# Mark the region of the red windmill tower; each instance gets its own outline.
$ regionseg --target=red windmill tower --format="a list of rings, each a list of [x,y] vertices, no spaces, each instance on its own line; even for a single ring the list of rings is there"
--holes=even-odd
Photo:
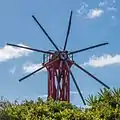
[[[77,50],[70,52],[66,50],[66,46],[67,44],[68,38],[70,31],[72,16],[72,10],[70,13],[69,23],[66,37],[64,46],[62,52],[53,41],[46,31],[45,30],[37,20],[35,17],[36,16],[32,16],[35,21],[41,29],[45,34],[54,47],[55,47],[56,51],[46,51],[23,46],[12,44],[7,43],[7,45],[8,45],[21,48],[30,50],[42,53],[44,53],[44,59],[43,66],[31,73],[24,77],[18,80],[21,81],[29,77],[39,71],[46,67],[48,74],[48,97],[52,97],[55,100],[70,101],[70,74],[74,83],[81,98],[84,104],[85,104],[85,101],[77,83],[73,74],[70,68],[71,68],[72,65],[74,65],[81,70],[87,74],[101,84],[107,88],[110,89],[110,87],[105,84],[96,77],[79,65],[72,59],[74,54],[98,47],[105,45],[109,44],[108,43],[104,43],[88,47],[83,49]]]

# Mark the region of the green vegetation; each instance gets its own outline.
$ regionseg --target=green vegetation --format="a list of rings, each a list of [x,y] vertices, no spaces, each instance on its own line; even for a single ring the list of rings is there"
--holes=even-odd
[[[65,102],[57,101],[53,101],[52,99],[48,99],[48,100],[44,102],[41,98],[39,98],[35,101],[28,101],[26,100],[20,104],[15,101],[14,103],[10,103],[9,101],[2,99],[1,98],[0,105],[0,120],[120,120],[120,89],[115,89],[111,90],[103,89],[104,90],[100,90],[96,96],[90,95],[87,100],[86,100],[89,107],[87,108],[79,108],[69,103]]]

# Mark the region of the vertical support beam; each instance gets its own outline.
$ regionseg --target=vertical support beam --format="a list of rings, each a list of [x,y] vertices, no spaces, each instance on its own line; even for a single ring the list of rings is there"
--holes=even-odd
[[[54,67],[50,67],[52,68],[49,68],[48,75],[48,97],[52,97],[54,99],[56,97],[56,93],[55,82],[55,72]]]
[[[64,101],[68,101],[69,103],[70,99],[70,80],[69,73],[67,69],[64,70],[63,80],[63,84],[62,88],[63,94],[63,99]]]
[[[70,102],[70,75],[68,71],[67,72],[67,78],[66,79],[68,83],[67,84],[67,92],[66,90],[67,94],[67,101]]]
[[[51,85],[50,73],[50,71],[48,71],[48,98],[50,98],[50,88],[51,90],[50,86],[51,87],[50,83]]]

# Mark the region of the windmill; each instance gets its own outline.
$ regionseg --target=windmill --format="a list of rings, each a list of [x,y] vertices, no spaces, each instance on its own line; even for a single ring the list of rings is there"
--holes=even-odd
[[[73,51],[67,51],[66,48],[70,31],[72,16],[73,12],[71,10],[70,15],[69,22],[66,36],[65,41],[63,48],[61,51],[51,38],[40,23],[38,21],[35,16],[32,16],[32,17],[44,33],[53,46],[54,46],[55,50],[50,50],[46,51],[32,48],[18,45],[7,43],[7,45],[8,45],[25,49],[31,50],[36,52],[43,53],[43,56],[44,60],[41,67],[33,72],[18,80],[21,81],[22,81],[27,78],[31,76],[44,68],[46,68],[48,73],[48,97],[52,97],[55,100],[70,101],[70,75],[72,79],[81,98],[84,104],[86,104],[83,96],[81,92],[73,74],[71,70],[71,67],[74,65],[82,71],[86,73],[87,75],[91,77],[95,80],[101,84],[105,87],[109,89],[111,88],[105,84],[96,77],[86,70],[81,66],[76,63],[73,59],[73,55],[78,53],[92,49],[98,47],[103,46],[108,44],[109,43],[105,43],[99,44],[82,49]]]

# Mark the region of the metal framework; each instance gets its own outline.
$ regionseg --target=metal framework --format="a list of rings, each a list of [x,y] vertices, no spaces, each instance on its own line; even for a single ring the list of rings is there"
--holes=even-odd
[[[49,61],[55,60],[54,59],[56,60],[52,63],[48,65],[45,65],[46,62],[44,60],[43,65],[44,66],[47,68],[48,74],[48,95],[49,99],[51,97],[55,99],[53,100],[57,100],[68,101],[69,103],[70,99],[70,74],[67,67],[66,66],[61,59],[57,57],[58,55],[58,53],[54,53],[56,54],[51,54],[45,58],[48,58],[46,59],[47,63]],[[72,65],[73,64],[71,60],[70,60],[67,62],[69,67],[70,69]]]
[[[41,70],[46,67],[46,68],[48,72],[48,97],[52,97],[55,100],[70,101],[70,75],[72,79],[79,94],[84,104],[86,104],[82,94],[77,83],[73,74],[71,70],[72,65],[74,65],[82,71],[84,72],[95,80],[101,84],[105,87],[109,89],[111,88],[105,84],[96,77],[79,65],[73,60],[73,55],[77,53],[79,53],[85,51],[108,44],[107,42],[105,43],[99,44],[82,49],[73,51],[67,51],[66,48],[70,31],[72,17],[72,13],[73,13],[71,10],[69,21],[68,28],[66,36],[65,41],[63,48],[61,51],[51,38],[42,26],[38,21],[35,16],[32,16],[35,21],[44,33],[48,39],[52,44],[55,48],[57,50],[46,51],[32,48],[18,45],[7,43],[7,45],[8,45],[21,48],[30,50],[38,52],[43,53],[44,58],[43,56],[44,61],[42,65],[44,65],[43,66],[31,73],[20,79],[18,80],[21,81],[27,78]]]

